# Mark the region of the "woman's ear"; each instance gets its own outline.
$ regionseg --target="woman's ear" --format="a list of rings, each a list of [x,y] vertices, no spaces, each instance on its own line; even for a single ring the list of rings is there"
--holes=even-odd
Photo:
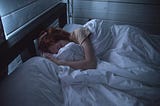
[[[56,32],[57,29],[53,27],[49,27],[47,32],[50,34]]]

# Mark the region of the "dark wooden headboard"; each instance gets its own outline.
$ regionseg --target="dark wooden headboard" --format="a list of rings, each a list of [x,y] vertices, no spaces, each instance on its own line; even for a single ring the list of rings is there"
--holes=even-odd
[[[35,46],[34,44],[34,40],[39,37],[39,33],[46,28],[56,20],[58,19],[59,27],[63,27],[67,22],[66,4],[64,3],[59,3],[54,7],[49,10],[45,13],[43,14],[33,21],[20,31],[16,33],[16,35],[5,41],[0,44],[0,78],[2,75],[2,73],[5,74],[3,73],[7,74],[7,73],[6,69],[9,63],[14,59],[21,53],[26,49],[27,49],[30,55],[30,57],[37,55],[36,52]]]

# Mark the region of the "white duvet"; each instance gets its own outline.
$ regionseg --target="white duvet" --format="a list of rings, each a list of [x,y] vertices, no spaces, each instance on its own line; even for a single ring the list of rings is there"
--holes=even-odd
[[[11,103],[16,106],[50,106],[54,105],[59,106],[112,106],[160,106],[160,49],[157,47],[160,47],[160,37],[156,36],[152,37],[141,30],[132,26],[124,25],[113,25],[107,33],[103,33],[103,37],[105,34],[106,41],[109,37],[111,39],[103,45],[94,40],[94,46],[96,53],[98,64],[97,69],[80,70],[76,70],[72,69],[68,66],[58,66],[50,61],[44,58],[40,57],[35,57],[29,60],[19,67],[15,73],[11,74],[10,80],[7,81],[8,83],[1,84],[1,91],[6,91],[3,96],[3,92],[0,92],[3,97],[4,98],[0,98],[1,102],[0,103],[5,104],[5,106],[12,106],[10,105],[6,105]],[[53,55],[57,58],[64,60],[79,60],[84,58],[83,49],[78,45],[72,42],[68,44],[57,53],[59,54]],[[105,43],[103,39],[97,39],[101,42]],[[17,94],[15,99],[14,94]],[[7,95],[10,95],[9,100]],[[97,36],[93,35],[92,38]],[[99,38],[103,38],[101,35]],[[100,55],[98,51],[101,51]],[[98,43],[96,46],[96,42]],[[156,44],[153,42],[157,42]]]
[[[75,70],[72,72],[70,71],[74,69],[66,68],[65,66],[61,66],[59,76],[61,80],[63,92],[64,94],[65,106],[142,106],[152,106],[152,105],[156,106],[160,105],[160,49],[155,47],[158,45],[154,40],[160,40],[160,37],[156,36],[156,39],[155,39],[146,33],[139,29],[135,27],[127,25],[113,25],[108,33],[105,33],[112,38],[109,42],[105,42],[111,44],[110,47],[105,50],[102,46],[103,56],[97,57],[98,61],[98,65],[97,69],[89,69],[84,71],[80,70]],[[65,46],[67,47],[62,48],[58,54],[54,56],[60,59],[67,60],[78,60],[83,59],[83,49],[75,43],[71,43]]]

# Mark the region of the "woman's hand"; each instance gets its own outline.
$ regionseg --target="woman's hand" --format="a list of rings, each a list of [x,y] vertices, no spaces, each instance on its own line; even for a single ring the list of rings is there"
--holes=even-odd
[[[53,57],[54,56],[50,53],[43,53],[43,56],[48,59],[59,65],[60,65],[60,60],[57,59]]]

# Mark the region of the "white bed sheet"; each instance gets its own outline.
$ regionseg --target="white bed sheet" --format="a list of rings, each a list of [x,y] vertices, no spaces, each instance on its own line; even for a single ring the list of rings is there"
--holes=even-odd
[[[65,99],[65,106],[74,106],[78,104],[80,106],[139,106],[152,106],[152,105],[156,106],[160,105],[160,64],[160,53],[158,48],[154,48],[155,43],[151,39],[150,35],[135,27],[127,25],[113,25],[110,30],[109,34],[110,33],[113,39],[112,46],[104,54],[101,58],[104,60],[98,60],[98,66],[96,70],[91,69],[83,71],[80,70],[76,70],[71,73],[69,71],[65,71],[65,74],[60,76],[63,88],[63,91]],[[65,52],[72,52],[72,50],[63,48]],[[76,57],[75,55],[71,58]],[[157,36],[158,40],[160,38]],[[70,58],[69,56],[65,58]]]
[[[60,83],[57,72],[59,70],[57,66],[52,62],[47,59],[40,57],[33,57],[26,62],[20,66],[7,78],[3,81],[1,82],[0,87],[0,106],[63,106],[64,102],[63,95]]]
[[[3,95],[0,102],[6,106],[13,106],[11,105],[20,106],[48,106],[52,105],[61,106],[61,105],[68,106],[154,106],[160,106],[160,60],[159,62],[160,55],[159,50],[152,45],[155,45],[149,37],[145,36],[144,32],[134,27],[130,26],[118,26],[116,25],[111,27],[110,33],[113,39],[112,45],[109,50],[107,49],[104,54],[101,58],[97,57],[98,61],[97,69],[89,69],[84,71],[80,70],[74,70],[67,66],[58,66],[50,61],[44,58],[40,57],[35,57],[29,60],[18,68],[8,79],[1,84],[0,89],[0,94]],[[71,44],[67,45],[63,48],[62,48],[60,53],[66,53],[71,52],[75,52],[71,57],[67,56],[65,58],[77,59],[81,59],[84,57],[82,55],[77,58],[77,54],[75,49],[77,48],[78,54],[84,54],[81,48],[74,47],[74,43]],[[72,46],[72,51],[70,48]]]

